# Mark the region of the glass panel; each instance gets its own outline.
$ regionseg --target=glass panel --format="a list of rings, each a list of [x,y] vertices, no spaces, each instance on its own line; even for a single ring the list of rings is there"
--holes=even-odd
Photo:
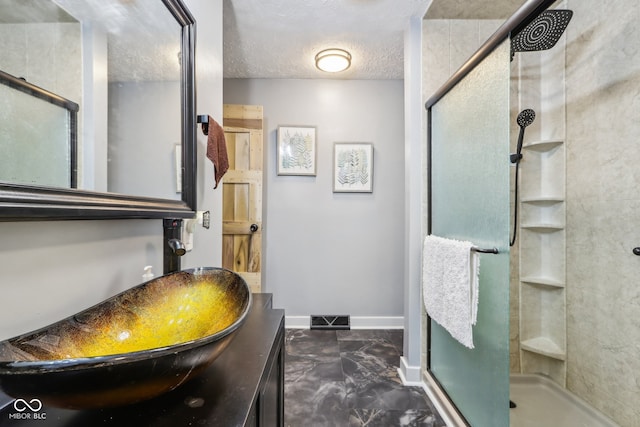
[[[432,235],[470,241],[480,248],[499,248],[500,254],[480,254],[480,272],[478,320],[473,329],[474,349],[468,349],[451,337],[449,333],[431,320],[431,371],[469,423],[475,427],[505,427],[509,425],[509,204],[509,111],[510,49],[508,40],[493,52],[437,103],[432,108],[432,219]]]
[[[0,83],[0,182],[60,187],[71,187],[71,149],[69,125],[69,112],[65,109]]]

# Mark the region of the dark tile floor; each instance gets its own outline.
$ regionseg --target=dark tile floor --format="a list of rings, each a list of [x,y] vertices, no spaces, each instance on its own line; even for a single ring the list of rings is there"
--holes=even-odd
[[[339,331],[288,329],[286,333],[285,352],[285,427],[354,427],[358,426],[377,427],[444,427],[444,423],[421,387],[402,386],[397,370],[402,349],[402,330],[349,330]]]

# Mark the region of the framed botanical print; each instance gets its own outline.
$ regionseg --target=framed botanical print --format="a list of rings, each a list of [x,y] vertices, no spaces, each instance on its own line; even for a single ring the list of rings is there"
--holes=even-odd
[[[277,133],[277,175],[305,175],[316,176],[316,128],[311,126],[279,126]]]
[[[373,174],[373,144],[369,143],[334,143],[334,161],[333,192],[372,192]]]

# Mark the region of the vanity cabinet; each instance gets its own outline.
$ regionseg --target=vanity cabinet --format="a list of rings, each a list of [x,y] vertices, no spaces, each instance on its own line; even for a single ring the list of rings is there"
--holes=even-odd
[[[252,408],[249,418],[245,424],[246,427],[279,427],[284,425],[283,415],[284,401],[284,351],[282,345],[270,362],[263,376],[263,380],[257,397]]]
[[[91,426],[136,427],[179,427],[198,426],[243,427],[284,427],[284,310],[272,309],[272,298],[270,294],[253,294],[253,304],[245,323],[221,355],[201,374],[174,390],[151,400],[123,407],[110,409],[77,411],[43,406],[38,412],[38,417],[16,419],[9,416],[15,412],[12,400],[0,397],[0,427],[18,426],[23,427],[68,427]]]
[[[202,380],[211,380],[222,381],[228,385],[228,392],[220,395],[204,425],[220,426],[267,427],[284,427],[284,311],[272,309],[272,298],[270,294],[253,294],[254,299],[252,312],[246,323],[229,347],[214,364],[220,362],[218,375],[208,378],[203,376]],[[244,330],[245,334],[240,335]]]

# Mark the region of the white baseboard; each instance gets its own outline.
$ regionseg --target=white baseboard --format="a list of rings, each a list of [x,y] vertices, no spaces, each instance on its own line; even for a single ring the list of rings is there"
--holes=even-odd
[[[404,316],[351,316],[351,329],[404,329]]]
[[[310,316],[285,316],[285,328],[294,329],[310,329]]]
[[[351,329],[404,329],[404,316],[350,316]],[[285,316],[285,327],[292,329],[310,329],[310,316]]]
[[[400,365],[398,371],[400,377],[403,384],[409,386],[423,386],[423,382],[421,372],[421,367],[408,365],[406,358],[403,355],[400,359]]]

